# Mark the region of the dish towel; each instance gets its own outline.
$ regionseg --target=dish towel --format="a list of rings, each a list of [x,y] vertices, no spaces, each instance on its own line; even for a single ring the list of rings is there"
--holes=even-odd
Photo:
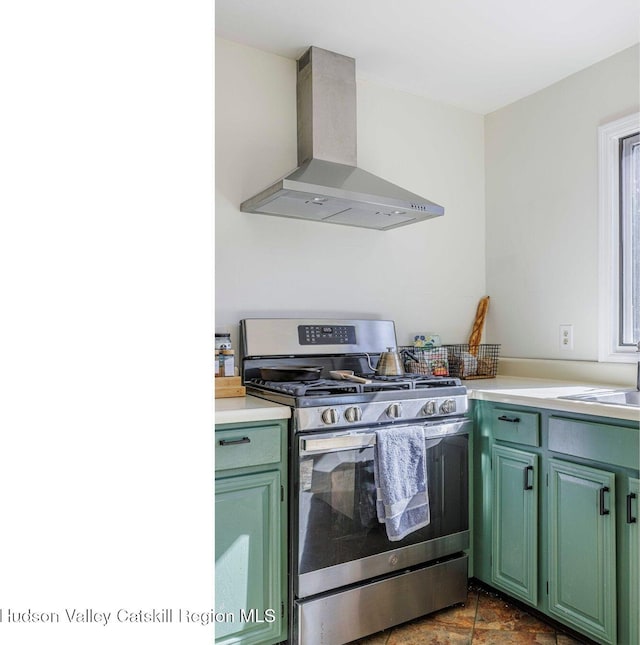
[[[376,506],[378,521],[385,524],[387,535],[390,541],[399,541],[412,532],[430,524],[430,514],[427,481],[424,429],[420,426],[397,427],[390,427],[377,430],[374,463],[374,474],[377,498]]]

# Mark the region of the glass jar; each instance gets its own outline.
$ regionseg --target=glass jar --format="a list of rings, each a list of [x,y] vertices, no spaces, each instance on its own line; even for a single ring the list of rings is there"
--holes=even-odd
[[[215,350],[231,350],[232,346],[230,335],[230,333],[215,333]]]

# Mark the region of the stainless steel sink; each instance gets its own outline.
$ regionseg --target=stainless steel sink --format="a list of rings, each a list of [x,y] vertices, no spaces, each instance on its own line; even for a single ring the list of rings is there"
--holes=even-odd
[[[621,405],[635,407],[640,407],[640,392],[636,390],[607,390],[607,391],[559,397],[563,399],[580,401],[595,402],[606,404]]]

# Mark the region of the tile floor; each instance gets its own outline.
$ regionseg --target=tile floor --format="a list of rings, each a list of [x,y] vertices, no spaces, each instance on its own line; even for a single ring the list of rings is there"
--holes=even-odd
[[[588,642],[576,640],[506,601],[498,595],[475,585],[470,585],[466,604],[446,609],[353,642],[351,645],[467,645],[473,644],[510,645],[538,644],[543,645],[575,645]]]

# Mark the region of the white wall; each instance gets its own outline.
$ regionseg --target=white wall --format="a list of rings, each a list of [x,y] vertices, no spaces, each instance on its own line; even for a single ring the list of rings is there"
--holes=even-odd
[[[215,218],[216,282],[216,329],[236,332],[239,319],[252,316],[374,316],[396,320],[399,343],[407,343],[414,331],[440,331],[445,342],[466,342],[478,302],[485,290],[484,143],[483,116],[358,80],[358,160],[361,167],[446,207],[444,217],[385,232],[239,212],[239,204],[296,166],[295,62],[229,41],[216,39],[216,207]]]
[[[561,359],[597,360],[598,321],[598,202],[597,129],[599,125],[637,110],[639,105],[639,47],[635,46],[487,116],[485,123],[485,145],[487,249],[487,290],[492,299],[487,326],[489,342],[501,342],[504,356]],[[559,324],[574,324],[574,351],[562,351],[559,345]]]

